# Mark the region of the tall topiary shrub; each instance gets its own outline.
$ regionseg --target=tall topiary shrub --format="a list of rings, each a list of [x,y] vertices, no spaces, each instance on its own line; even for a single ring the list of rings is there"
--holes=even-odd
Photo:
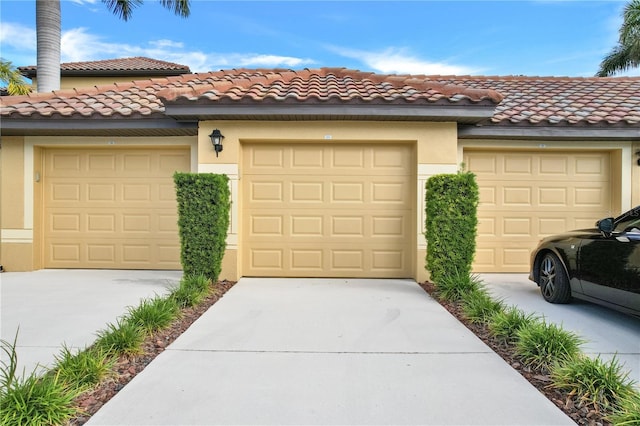
[[[226,240],[229,223],[230,197],[229,182],[227,175],[182,173],[175,173],[174,180],[176,188],[178,207],[178,222],[181,246],[181,261],[185,276],[202,275],[216,282],[220,273],[222,261],[226,246]]]
[[[431,281],[437,283],[448,273],[454,273],[464,276],[470,274],[472,262],[475,254],[477,226],[477,208],[479,200],[479,189],[474,174],[469,172],[460,172],[456,174],[447,174],[435,175],[428,179],[426,186],[426,235],[427,244],[426,267],[431,275]]]

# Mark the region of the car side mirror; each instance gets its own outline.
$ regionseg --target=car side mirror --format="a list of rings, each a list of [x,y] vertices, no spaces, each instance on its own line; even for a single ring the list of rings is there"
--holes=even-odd
[[[606,218],[599,220],[596,224],[597,228],[604,234],[607,236],[611,235],[613,231],[614,227],[614,218]]]

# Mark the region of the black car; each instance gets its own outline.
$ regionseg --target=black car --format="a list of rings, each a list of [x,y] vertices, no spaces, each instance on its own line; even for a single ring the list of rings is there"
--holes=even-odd
[[[606,218],[598,221],[595,228],[572,231],[543,239],[531,255],[531,271],[529,279],[537,283],[545,300],[552,303],[568,303],[573,297],[596,303],[640,317],[640,206],[638,206],[616,218]]]

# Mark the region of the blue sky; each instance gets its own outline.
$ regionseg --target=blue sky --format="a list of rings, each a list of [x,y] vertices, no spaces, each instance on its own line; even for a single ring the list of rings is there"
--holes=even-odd
[[[130,21],[124,22],[110,12],[100,0],[62,0],[62,62],[71,62],[107,59],[120,57],[145,56],[187,65],[195,72],[235,68],[293,68],[344,67],[380,73],[417,74],[569,76],[594,76],[601,60],[616,44],[625,1],[349,1],[235,1],[191,0],[191,17],[184,19],[174,15],[155,0],[146,0]],[[0,0],[0,56],[17,66],[36,65],[35,0]],[[637,68],[625,75],[640,75]]]

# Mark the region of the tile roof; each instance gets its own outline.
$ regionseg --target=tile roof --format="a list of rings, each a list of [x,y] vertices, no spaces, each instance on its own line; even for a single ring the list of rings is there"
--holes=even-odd
[[[503,125],[640,125],[640,77],[610,78],[531,77],[512,76],[502,77],[385,75],[338,68],[295,70],[281,69],[256,70],[240,69],[145,80],[94,87],[0,98],[0,114],[2,118],[139,118],[163,116],[168,105],[321,105],[379,105],[383,107],[408,106],[459,106],[488,105],[494,108],[494,114],[486,124]]]
[[[121,58],[96,61],[74,62],[63,63],[60,65],[61,75],[67,75],[71,74],[75,75],[99,72],[108,73],[112,75],[151,72],[167,74],[183,74],[190,73],[189,66],[154,59],[145,57],[131,57],[129,58]],[[17,68],[24,75],[28,77],[35,77],[37,73],[37,66],[33,65]]]
[[[448,84],[461,84],[474,89],[483,89],[490,88],[504,95],[505,99],[497,106],[491,122],[497,124],[559,124],[563,122],[570,124],[588,123],[625,124],[636,125],[640,124],[640,77],[601,78],[543,77],[509,76],[500,77],[442,76],[432,76],[430,80]]]
[[[22,96],[0,97],[0,116],[4,118],[60,118],[64,117],[95,118],[121,117],[136,118],[164,115],[162,102],[155,94],[157,87],[143,87],[129,83],[121,85],[117,84],[95,87],[91,89],[80,89],[60,90],[49,93],[38,93]]]
[[[464,104],[483,103],[496,104],[503,98],[496,92],[489,89],[469,89],[465,87],[413,79],[409,77],[386,76],[341,69],[324,68],[319,70],[236,70],[135,81],[130,83],[119,83],[91,88],[82,88],[4,98],[0,99],[0,114],[4,117],[141,117],[164,113],[165,103],[205,103],[218,102],[259,104],[264,102],[297,103],[313,102],[336,103],[349,103],[414,104],[424,105],[435,104]]]
[[[286,70],[243,70],[223,71],[202,75],[197,84],[186,84],[179,87],[169,87],[157,94],[171,103],[204,103],[213,101],[242,102],[310,102],[308,101],[346,103],[356,101],[362,102],[407,103],[474,103],[485,102],[498,103],[503,97],[490,88],[482,89],[470,89],[464,86],[415,79],[410,76],[382,75],[338,68],[311,69],[298,71]]]

